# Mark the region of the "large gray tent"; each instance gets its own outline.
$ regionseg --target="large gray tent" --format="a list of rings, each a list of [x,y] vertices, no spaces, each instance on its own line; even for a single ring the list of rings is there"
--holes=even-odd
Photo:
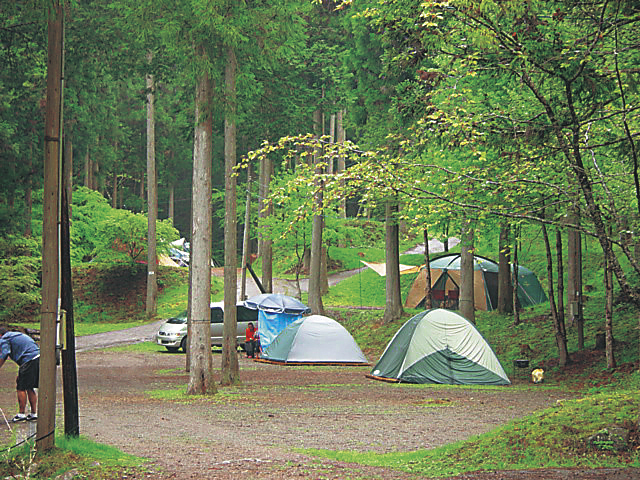
[[[297,320],[287,326],[271,343],[263,354],[262,359],[276,363],[297,364],[301,363],[332,364],[369,365],[366,358],[348,331],[336,321],[327,317],[319,315],[311,315]]]
[[[431,309],[414,316],[401,327],[387,346],[383,354],[369,376],[376,379],[414,383],[463,384],[478,384],[503,385],[511,383],[491,348],[474,326],[464,318],[456,313],[445,309]]]

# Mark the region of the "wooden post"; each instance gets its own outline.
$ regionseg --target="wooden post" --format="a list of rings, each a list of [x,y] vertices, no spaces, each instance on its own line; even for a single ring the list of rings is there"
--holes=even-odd
[[[61,2],[55,1],[49,12],[48,28],[47,99],[45,126],[44,189],[43,204],[42,290],[39,395],[36,447],[42,452],[55,447],[56,373],[56,326],[58,314],[59,280],[59,246],[58,227],[60,208],[60,167],[62,80],[63,22],[63,10]]]

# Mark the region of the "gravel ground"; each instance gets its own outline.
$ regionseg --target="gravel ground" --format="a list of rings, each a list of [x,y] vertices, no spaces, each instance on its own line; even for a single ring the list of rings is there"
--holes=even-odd
[[[150,460],[148,478],[169,479],[233,479],[242,477],[248,479],[393,478],[402,479],[415,477],[396,471],[318,459],[296,452],[294,448],[308,448],[386,452],[433,448],[488,431],[508,421],[553,404],[570,396],[560,391],[523,392],[507,387],[494,390],[485,390],[388,384],[365,378],[367,367],[287,367],[255,362],[240,356],[242,385],[233,389],[221,389],[216,397],[184,403],[153,399],[148,391],[185,388],[189,376],[184,371],[184,355],[165,352],[158,349],[157,353],[122,353],[100,350],[88,350],[77,355],[81,434]],[[640,477],[639,471],[616,471],[548,470],[525,472],[486,472],[458,477],[470,480],[522,479],[527,480],[576,478],[626,480]],[[11,414],[16,407],[12,379],[15,373],[6,368],[0,371],[0,407]],[[220,354],[214,354],[215,373],[218,377]],[[58,411],[63,410],[60,397]]]
[[[186,388],[185,355],[167,353],[159,347],[155,353],[126,353],[106,351],[100,348],[149,340],[161,321],[127,330],[81,337],[76,339],[81,434],[100,442],[116,446],[125,452],[149,459],[147,474],[142,477],[130,475],[126,478],[181,479],[411,479],[415,476],[393,470],[314,458],[294,450],[298,448],[384,452],[403,451],[436,447],[471,437],[570,397],[570,393],[554,390],[517,391],[509,387],[488,390],[390,384],[367,379],[368,367],[287,367],[255,362],[240,355],[241,385],[232,389],[220,389],[216,396],[183,403],[154,399],[148,392]],[[625,480],[640,479],[638,469],[612,470],[554,469],[510,472],[506,471],[469,473],[455,480]],[[15,365],[10,361],[0,372],[0,409],[9,419],[15,411]],[[62,428],[62,381],[58,379],[58,427]],[[216,385],[219,380],[220,352],[213,354]],[[10,433],[6,428],[0,432],[0,444],[9,441]]]

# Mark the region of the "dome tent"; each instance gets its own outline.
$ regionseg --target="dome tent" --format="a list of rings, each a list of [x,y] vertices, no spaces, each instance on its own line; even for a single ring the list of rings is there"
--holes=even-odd
[[[467,384],[505,385],[511,383],[491,348],[474,326],[464,318],[456,313],[443,309],[431,309],[414,316],[401,327],[387,346],[383,354],[368,377],[381,380],[414,383]]]
[[[273,363],[294,364],[306,363],[325,364],[369,365],[366,358],[351,335],[343,326],[333,319],[320,315],[311,315],[297,320],[290,324],[273,340],[268,348],[263,353],[262,359]]]
[[[454,310],[458,309],[459,287],[461,280],[460,254],[448,254],[430,261],[432,291],[434,300],[434,307],[448,308]],[[487,258],[474,255],[474,307],[479,310],[491,311],[496,308],[498,299],[498,264]],[[518,266],[518,302],[523,308],[548,301],[544,290],[533,272],[522,266]],[[417,308],[424,305],[426,284],[426,269],[424,265],[420,270],[410,289],[405,302],[405,308]],[[515,268],[511,266],[512,273]]]
[[[253,297],[244,301],[244,305],[248,308],[258,311],[258,332],[260,340],[260,344],[263,351],[267,349],[270,344],[285,327],[300,318],[303,314],[310,313],[310,308],[296,299],[287,295],[270,293],[264,293]]]

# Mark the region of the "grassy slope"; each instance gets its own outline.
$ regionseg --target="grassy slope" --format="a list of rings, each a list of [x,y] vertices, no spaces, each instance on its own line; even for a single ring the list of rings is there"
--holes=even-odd
[[[638,423],[640,407],[640,376],[638,372],[638,311],[628,304],[616,303],[614,325],[616,342],[615,351],[618,368],[608,371],[603,351],[594,351],[595,335],[604,329],[604,298],[602,284],[602,265],[597,246],[587,242],[585,249],[585,350],[578,352],[576,328],[568,327],[568,345],[573,361],[571,365],[561,369],[557,364],[555,340],[548,304],[525,310],[520,325],[514,326],[512,317],[490,312],[477,312],[476,323],[479,330],[491,345],[509,374],[513,373],[513,360],[526,353],[533,366],[545,369],[545,383],[537,388],[569,388],[585,394],[584,399],[564,403],[471,440],[429,451],[405,452],[381,455],[358,452],[314,452],[320,456],[377,465],[384,465],[428,476],[454,475],[467,471],[489,469],[521,469],[559,466],[612,467],[630,465],[640,467]],[[331,312],[341,319],[370,358],[377,358],[390,338],[406,319],[419,311],[407,311],[403,320],[387,325],[381,323],[382,312],[360,311],[338,309]],[[384,306],[384,278],[368,270],[343,282],[326,297],[325,305],[348,305],[348,298],[353,299],[352,305]],[[632,429],[633,448],[630,452],[618,453],[587,448],[586,439],[595,432],[612,424],[623,425]],[[541,242],[538,231],[529,231],[526,246],[520,253],[521,263],[535,272],[543,285],[547,288],[545,254],[536,248]],[[495,259],[496,245],[481,243],[478,247],[479,254]],[[422,256],[403,256],[400,263],[417,264],[422,263]],[[402,291],[406,296],[414,276],[402,276]]]

